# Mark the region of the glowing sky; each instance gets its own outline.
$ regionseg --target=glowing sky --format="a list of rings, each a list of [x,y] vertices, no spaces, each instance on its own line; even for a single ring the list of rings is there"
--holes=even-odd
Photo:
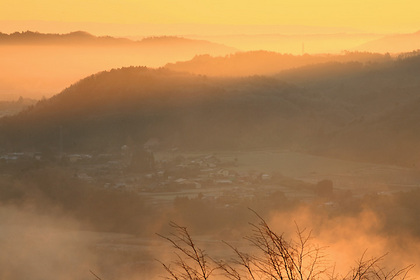
[[[0,0],[0,20],[31,20],[126,24],[206,24],[233,25],[294,25],[350,28],[356,30],[371,32],[413,32],[420,29],[419,13],[420,9],[420,1],[416,0],[343,0],[319,0],[315,1],[307,0],[239,0],[150,0],[146,1],[136,0],[31,0]]]

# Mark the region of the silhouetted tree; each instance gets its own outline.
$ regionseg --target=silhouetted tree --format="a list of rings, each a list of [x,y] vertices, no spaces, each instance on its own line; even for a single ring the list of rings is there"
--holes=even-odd
[[[278,234],[272,230],[265,220],[255,213],[260,222],[252,225],[252,234],[244,238],[257,250],[252,253],[243,252],[229,243],[224,242],[234,253],[236,257],[229,261],[212,259],[209,255],[194,242],[186,227],[182,227],[175,223],[169,223],[173,230],[169,237],[157,234],[171,243],[175,249],[176,259],[170,264],[161,263],[169,275],[166,279],[206,280],[212,277],[223,278],[235,280],[249,279],[256,280],[268,279],[279,280],[335,280],[339,279],[327,262],[323,253],[324,249],[311,244],[311,231],[302,230],[297,226],[297,239],[288,241],[283,234]],[[380,265],[385,256],[366,258],[364,254],[341,280],[382,280],[405,279],[413,264],[398,270],[387,270]]]

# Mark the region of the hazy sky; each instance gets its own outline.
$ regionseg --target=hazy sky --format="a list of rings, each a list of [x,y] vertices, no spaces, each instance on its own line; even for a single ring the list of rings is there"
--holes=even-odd
[[[280,25],[330,27],[338,27],[348,30],[385,33],[394,32],[414,32],[420,29],[420,20],[418,14],[420,10],[420,1],[416,0],[319,0],[315,1],[307,0],[257,0],[253,1],[247,0],[150,0],[146,1],[138,0],[27,0],[0,0],[0,19],[2,23],[0,30],[10,28],[6,21],[20,21],[25,20],[69,22],[73,23],[77,22],[138,25],[139,24],[159,24],[165,26],[176,24],[229,25]],[[37,23],[33,22],[33,26],[28,26],[29,30],[37,29]],[[208,26],[201,30],[204,34]],[[247,29],[241,30],[246,33]]]

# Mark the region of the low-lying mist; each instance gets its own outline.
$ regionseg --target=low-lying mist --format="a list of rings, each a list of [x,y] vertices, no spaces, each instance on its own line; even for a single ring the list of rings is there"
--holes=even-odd
[[[305,228],[312,231],[313,243],[325,248],[326,259],[335,266],[336,272],[343,277],[348,273],[350,268],[355,266],[358,260],[362,258],[368,259],[374,257],[379,257],[385,255],[382,264],[386,270],[399,269],[406,267],[412,264],[418,264],[420,255],[418,253],[418,236],[414,236],[401,229],[398,234],[390,234],[389,229],[392,225],[387,224],[381,219],[381,214],[371,210],[368,206],[360,212],[350,215],[338,216],[334,217],[316,214],[308,208],[303,208],[296,212],[278,214],[273,214],[269,222],[277,232],[287,232],[289,236],[296,238],[292,233],[296,232],[295,224],[301,228]],[[416,267],[410,272],[410,277],[418,277],[420,271]]]
[[[189,193],[189,186],[173,186],[172,189],[136,192],[128,189],[107,189],[97,183],[85,183],[74,166],[59,166],[54,167],[42,166],[11,171],[2,179],[0,212],[1,276],[5,279],[21,279],[29,276],[33,279],[92,279],[93,273],[104,279],[157,279],[166,273],[155,259],[166,261],[176,258],[166,241],[155,235],[155,233],[166,234],[171,230],[168,224],[172,221],[187,227],[196,243],[215,258],[228,259],[232,250],[221,242],[223,240],[252,253],[255,249],[243,238],[253,233],[250,224],[259,221],[250,209],[261,215],[276,232],[285,236],[288,240],[296,237],[296,228],[311,230],[311,242],[325,248],[325,255],[331,266],[335,265],[335,273],[344,276],[360,257],[378,257],[388,253],[382,264],[388,269],[401,268],[418,262],[420,256],[416,245],[420,236],[420,229],[417,224],[419,208],[415,203],[420,196],[417,190],[383,193],[346,189],[335,186],[332,190],[323,183],[313,184],[275,174],[271,179],[249,179],[254,190],[253,195],[244,196],[239,189],[233,189],[229,186],[206,186],[193,193]],[[239,188],[250,188],[250,184],[238,184]],[[410,276],[418,276],[416,268],[410,272]]]
[[[2,205],[0,208],[1,219],[0,234],[1,251],[0,258],[0,277],[3,279],[24,279],[28,278],[33,279],[89,279],[89,269],[95,270],[97,266],[96,259],[90,248],[89,236],[81,231],[77,227],[78,222],[68,217],[56,215],[51,211],[42,215],[38,213],[33,213],[29,206],[25,209],[20,209],[12,205]]]

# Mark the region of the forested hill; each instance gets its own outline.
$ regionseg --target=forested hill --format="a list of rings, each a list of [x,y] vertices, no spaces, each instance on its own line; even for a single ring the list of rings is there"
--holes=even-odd
[[[307,102],[298,88],[275,79],[262,77],[256,77],[232,79],[215,79],[178,73],[163,69],[156,70],[140,67],[131,67],[97,74],[86,78],[55,96],[38,104],[16,116],[2,120],[2,130],[8,131],[0,134],[9,147],[47,146],[57,146],[58,129],[62,125],[65,136],[67,149],[105,149],[111,146],[120,147],[129,138],[141,145],[151,137],[158,137],[169,146],[181,146],[199,148],[224,148],[258,146],[264,143],[272,145],[286,140],[282,132],[280,141],[277,130],[291,125],[292,119],[302,118],[300,113],[308,104],[297,105],[300,101]]]
[[[90,76],[71,86],[58,95],[43,101],[16,116],[2,119],[0,128],[1,146],[8,150],[41,149],[58,149],[60,127],[63,134],[63,150],[68,151],[106,151],[110,149],[118,149],[129,142],[141,146],[151,137],[160,139],[163,148],[206,149],[282,148],[360,160],[409,165],[419,164],[420,134],[418,126],[420,119],[420,56],[415,52],[395,60],[381,63],[327,63],[282,73],[272,77],[257,76],[237,78],[214,78],[175,72],[165,69],[150,69],[142,67],[124,68],[100,73]]]
[[[331,63],[315,66],[309,66],[299,69],[282,72],[275,77],[298,84],[314,94],[325,98],[325,102],[331,102],[344,113],[346,112],[354,116],[352,120],[329,136],[323,148],[326,153],[342,157],[358,160],[365,160],[385,162],[396,164],[420,166],[420,156],[418,152],[420,148],[420,131],[419,126],[414,124],[420,122],[420,58],[420,52],[412,52],[401,55],[391,62],[368,64],[352,62],[343,64],[337,63]]]

